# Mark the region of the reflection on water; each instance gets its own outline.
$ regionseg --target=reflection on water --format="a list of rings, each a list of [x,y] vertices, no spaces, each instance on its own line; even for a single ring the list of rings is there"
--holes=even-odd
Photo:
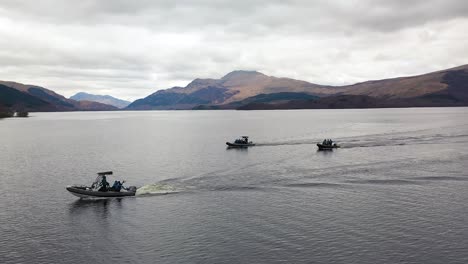
[[[110,208],[113,210],[120,210],[122,207],[122,198],[112,198],[108,199],[78,199],[72,202],[69,207],[69,212],[71,217],[81,215],[87,215],[90,213],[92,213],[99,218],[104,219],[108,217]]]
[[[336,151],[340,151],[337,149],[325,149],[321,150],[317,149],[316,152],[318,154],[327,156],[328,155],[334,155],[332,154]]]
[[[227,146],[226,149],[229,150],[245,151],[248,151],[248,147],[235,147]]]
[[[120,207],[121,205],[121,198],[113,198],[111,199],[78,199],[71,203],[70,206],[70,213],[80,213],[80,211],[91,209],[99,209],[99,211],[107,211],[110,204],[110,203],[119,204]]]

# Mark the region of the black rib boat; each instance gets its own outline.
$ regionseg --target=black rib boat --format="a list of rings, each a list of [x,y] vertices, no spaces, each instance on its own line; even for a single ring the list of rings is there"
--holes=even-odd
[[[334,140],[328,139],[324,139],[322,143],[318,143],[317,145],[320,151],[321,150],[332,150],[336,148],[337,148],[341,147],[332,141]]]
[[[124,190],[118,192],[114,191],[96,191],[87,186],[67,186],[66,189],[72,194],[78,197],[83,198],[89,198],[120,197],[131,196],[135,196],[136,190]]]
[[[247,136],[242,136],[241,138],[237,139],[232,143],[230,142],[226,142],[226,144],[228,147],[237,148],[243,148],[251,146],[255,146],[255,144],[251,141],[248,140],[249,137]]]
[[[326,145],[318,143],[317,145],[320,151],[321,150],[331,150],[336,148],[340,148],[340,146],[336,144],[330,145]]]
[[[82,198],[107,198],[116,197],[135,196],[137,188],[133,186],[126,188],[122,186],[123,182],[119,185],[120,187],[116,189],[112,187],[107,187],[110,185],[103,186],[102,182],[106,181],[105,178],[106,175],[113,175],[112,171],[105,172],[99,172],[98,176],[91,186],[75,185],[65,187],[67,191],[76,196]]]

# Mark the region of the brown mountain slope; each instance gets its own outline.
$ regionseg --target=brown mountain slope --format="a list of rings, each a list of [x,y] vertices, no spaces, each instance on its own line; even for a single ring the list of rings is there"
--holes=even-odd
[[[25,105],[26,98],[27,98],[28,106],[26,109],[29,111],[102,111],[116,110],[117,108],[106,104],[91,102],[79,102],[74,100],[68,99],[61,95],[54,92],[54,91],[35,85],[28,85],[20,83],[8,81],[0,81],[0,85],[14,89],[21,93],[14,94],[10,92],[10,101],[14,101],[17,106]],[[43,102],[48,103],[39,107],[39,103],[33,104],[28,102],[35,102],[34,98]],[[29,95],[27,97],[23,95]],[[4,107],[8,107],[6,104]]]
[[[34,111],[32,110],[41,111],[56,111],[55,106],[47,102],[29,94],[15,89],[11,87],[0,84],[0,107],[3,111],[7,110],[12,112],[17,111]]]
[[[190,94],[199,90],[210,87],[227,89],[233,95],[228,102],[240,100],[255,95],[265,93],[263,94],[282,92],[302,92],[306,91],[310,93],[325,94],[329,94],[331,89],[323,89],[328,87],[310,83],[303,81],[287,78],[280,78],[269,76],[259,72],[253,71],[243,71],[239,70],[228,73],[220,79],[195,79],[185,87],[175,87],[164,91],[169,92]]]
[[[238,109],[250,110],[259,109],[307,109],[330,108],[374,108],[403,107],[436,107],[459,106],[468,106],[468,65],[418,76],[390,79],[378,81],[371,81],[343,87],[340,93],[315,100],[292,100],[288,102],[279,103],[264,103],[254,102],[239,107]]]
[[[464,65],[458,67],[426,74],[416,76],[395,78],[389,79],[370,81],[347,86],[342,86],[340,94],[361,95],[365,95],[373,97],[400,98],[412,98],[434,93],[440,92],[447,89],[448,87],[444,80],[444,76],[448,73],[456,71],[468,71],[468,65]]]
[[[267,94],[285,92],[306,92],[311,94],[324,95],[334,93],[336,89],[332,87],[323,86],[298,80],[287,78],[280,78],[268,76],[258,72],[234,71],[222,77],[220,81],[222,85],[232,91],[237,91],[237,93],[223,103],[228,103],[241,100],[260,94]]]
[[[15,82],[7,81],[0,81],[0,84],[11,87],[18,90],[31,95],[42,100],[47,102],[55,106],[57,111],[72,111],[76,109],[75,101],[67,99],[63,96],[58,94],[53,91],[39,86],[33,85],[28,85]]]
[[[272,77],[255,71],[234,71],[219,79],[196,79],[185,87],[175,87],[170,89],[158,91],[145,98],[137,100],[129,105],[128,109],[187,109],[201,105],[208,109],[212,106],[219,106],[232,105],[250,98],[263,94],[294,93],[305,93],[322,97],[342,95],[353,95],[366,96],[379,99],[379,101],[418,98],[418,100],[406,100],[401,104],[394,100],[391,104],[406,105],[416,102],[430,105],[436,101],[441,101],[435,97],[440,96],[444,97],[443,102],[449,106],[451,101],[458,106],[463,100],[466,89],[462,86],[465,81],[463,73],[468,72],[468,64],[454,68],[415,76],[370,81],[344,86],[326,86],[293,79]],[[457,81],[456,88],[451,88],[447,80]],[[352,96],[353,104],[361,102]],[[456,75],[447,79],[447,75]]]
[[[323,86],[289,78],[281,78],[273,77],[254,71],[234,71],[219,79],[196,79],[190,83],[185,87],[175,87],[165,90],[160,90],[152,94],[145,98],[137,100],[126,108],[135,110],[142,109],[190,109],[198,105],[222,105],[238,101],[261,94],[269,94],[285,92],[290,92],[305,93],[323,96],[339,92],[339,88]]]

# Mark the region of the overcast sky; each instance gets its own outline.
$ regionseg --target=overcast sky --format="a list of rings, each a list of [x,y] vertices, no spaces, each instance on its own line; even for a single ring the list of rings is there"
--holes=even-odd
[[[256,70],[272,76],[294,78],[320,84],[342,85],[361,81],[424,73],[468,63],[468,0],[307,0],[303,1],[245,0],[182,1],[178,0],[85,0],[75,1],[53,0],[0,0],[0,79],[44,86],[68,97],[80,91],[98,94],[108,94],[129,100],[145,97],[159,89],[185,85],[195,78],[218,78],[235,69]]]

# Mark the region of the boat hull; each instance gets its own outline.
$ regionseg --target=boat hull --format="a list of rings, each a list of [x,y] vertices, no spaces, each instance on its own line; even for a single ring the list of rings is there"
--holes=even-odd
[[[86,187],[72,186],[67,186],[66,188],[71,194],[76,196],[80,198],[107,198],[118,197],[135,196],[136,192],[130,191],[123,191],[119,192],[111,191],[103,192],[91,190],[90,189]]]
[[[338,145],[324,145],[319,143],[318,145],[317,143],[317,145],[320,151],[321,150],[331,150],[341,147]]]
[[[226,142],[226,144],[228,147],[239,148],[243,148],[252,146],[256,146],[255,145],[254,143],[242,144],[236,143]]]

